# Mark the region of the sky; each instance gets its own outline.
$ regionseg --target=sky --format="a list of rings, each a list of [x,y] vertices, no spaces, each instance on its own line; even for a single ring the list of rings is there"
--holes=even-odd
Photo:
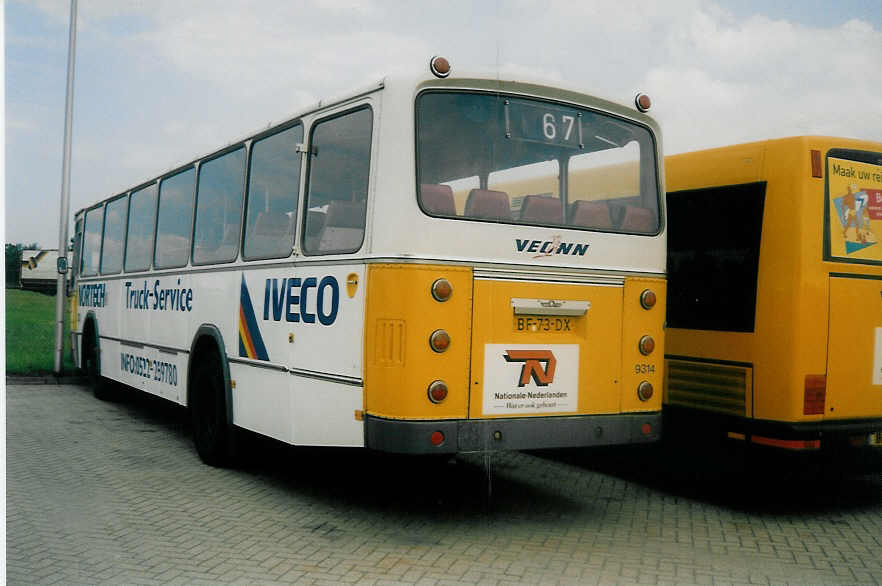
[[[466,1],[304,0],[294,1],[140,0],[79,0],[71,168],[71,213],[294,114],[306,105],[382,79],[385,74],[423,70],[433,54],[445,55],[457,67],[510,78],[537,77],[629,104],[639,90],[653,97],[652,115],[662,126],[664,151],[668,154],[768,138],[815,134],[882,140],[882,0],[686,0]],[[5,240],[57,248],[61,184],[69,13],[69,0],[6,0],[4,9],[5,93]]]

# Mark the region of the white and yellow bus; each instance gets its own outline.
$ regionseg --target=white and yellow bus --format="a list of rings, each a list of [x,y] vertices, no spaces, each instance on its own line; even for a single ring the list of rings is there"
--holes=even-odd
[[[529,83],[444,75],[442,60],[435,59],[430,73],[410,79],[388,79],[334,101],[323,102],[278,125],[139,184],[77,213],[73,335],[76,363],[90,374],[99,395],[107,394],[106,378],[190,407],[197,452],[209,464],[226,462],[238,427],[296,445],[365,447],[388,452],[442,453],[650,442],[659,438],[662,382],[665,258],[660,138],[657,123],[637,109],[571,91]]]
[[[668,428],[690,435],[698,441],[707,441],[704,432],[754,446],[810,454],[882,456],[882,220],[882,143],[860,140],[811,136],[763,141],[670,156],[666,160],[669,243],[665,410]]]

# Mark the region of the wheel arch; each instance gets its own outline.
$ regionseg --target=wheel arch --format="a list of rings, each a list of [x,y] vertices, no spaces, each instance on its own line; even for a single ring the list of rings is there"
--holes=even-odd
[[[83,322],[83,326],[81,336],[81,342],[79,345],[79,364],[83,365],[84,356],[83,353],[89,344],[94,343],[98,350],[98,357],[100,365],[100,337],[97,317],[91,309],[86,315]],[[90,332],[94,339],[90,340]]]
[[[224,384],[225,401],[227,424],[233,425],[233,404],[231,378],[223,337],[219,329],[214,324],[201,324],[197,330],[192,341],[188,359],[187,376],[187,406],[192,405],[194,367],[205,353],[214,352],[217,356],[221,367]]]

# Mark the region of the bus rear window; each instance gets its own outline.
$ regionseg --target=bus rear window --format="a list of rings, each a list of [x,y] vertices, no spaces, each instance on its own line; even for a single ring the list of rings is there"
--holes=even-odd
[[[672,328],[744,332],[754,332],[759,257],[766,183],[744,184],[667,193],[667,232],[668,258],[667,325]]]
[[[540,226],[552,226],[640,234],[657,234],[660,227],[654,144],[649,130],[637,124],[576,107],[529,99],[463,92],[428,92],[419,96],[417,104],[417,137],[419,200],[423,211],[433,216]]]

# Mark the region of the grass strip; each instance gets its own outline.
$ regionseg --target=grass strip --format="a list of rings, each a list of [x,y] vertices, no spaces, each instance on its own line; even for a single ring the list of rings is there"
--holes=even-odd
[[[55,296],[16,289],[6,289],[6,374],[11,375],[37,375],[52,374],[54,365],[55,327],[56,300]],[[74,374],[74,368],[70,353],[69,316],[65,315],[66,320],[64,334],[64,374]]]

